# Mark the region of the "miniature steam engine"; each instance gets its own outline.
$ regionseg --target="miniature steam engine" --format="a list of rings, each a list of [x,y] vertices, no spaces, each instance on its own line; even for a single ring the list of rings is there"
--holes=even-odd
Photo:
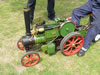
[[[41,50],[42,51],[43,51],[48,54],[51,55],[56,53],[56,51],[60,49],[63,54],[67,56],[70,55],[72,55],[78,52],[82,47],[84,42],[84,38],[83,38],[85,34],[86,30],[82,30],[82,27],[79,27],[75,28],[75,25],[73,23],[69,22],[65,19],[63,20],[57,19],[55,23],[56,24],[46,24],[45,21],[38,23],[33,26],[33,30],[30,31],[30,9],[26,8],[24,10],[25,28],[26,26],[26,35],[21,37],[17,43],[18,48],[21,50],[26,50],[26,52],[23,57],[22,56],[21,63],[25,66],[32,66],[38,63],[40,59],[40,57],[38,53],[37,52]]]

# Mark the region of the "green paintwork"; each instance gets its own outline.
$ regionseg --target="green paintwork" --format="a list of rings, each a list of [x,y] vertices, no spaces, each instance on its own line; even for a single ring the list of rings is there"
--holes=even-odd
[[[83,30],[79,31],[80,34],[84,37],[85,37],[87,30]]]
[[[68,22],[63,25],[62,26],[60,29],[60,33],[62,37],[63,35],[63,37],[72,32],[74,32],[75,28],[74,24],[70,22]]]
[[[60,18],[55,18],[54,20],[57,24],[61,19]]]
[[[62,24],[63,25],[59,28],[56,28],[51,30],[47,30],[42,33],[43,34],[38,34],[34,36],[35,43],[38,44],[42,44],[42,46],[40,47],[42,51],[45,51],[43,52],[47,51],[49,55],[51,55],[55,53],[55,44],[53,43],[52,42],[53,39],[59,36],[63,36],[63,37],[72,32],[74,32],[75,28],[74,24],[70,22],[69,22]],[[77,31],[84,37],[85,37],[86,31],[87,30],[80,30],[82,31]],[[50,24],[46,26],[45,27],[45,28],[48,27],[57,25],[57,23],[53,24],[51,24],[50,26]],[[71,46],[76,46],[74,44]]]
[[[59,29],[57,27],[56,29],[45,31],[45,38],[50,41],[51,40],[53,40],[53,38],[60,36],[59,31]]]
[[[41,43],[46,42],[45,36],[43,35],[36,35],[34,36],[35,42],[36,44],[40,44]]]
[[[63,22],[61,21],[66,22],[68,20],[65,19],[55,18],[54,21],[56,22],[49,24],[45,24],[46,27],[55,26],[59,25],[59,22]]]
[[[42,45],[41,48],[41,50],[45,52],[45,50],[46,52],[48,48],[47,45]]]
[[[47,51],[49,55],[51,55],[55,53],[55,44],[53,43],[49,43],[47,44],[48,48]]]
[[[55,26],[59,23],[53,23],[51,24],[45,24],[46,27]]]
[[[49,30],[44,32],[46,33],[37,35],[34,36],[35,42],[36,44],[45,43],[45,42],[53,40],[53,38],[60,36],[59,31],[58,29],[52,29],[54,30]]]
[[[50,56],[51,55],[55,53],[55,44],[50,42],[46,44],[41,46],[41,50],[45,52],[46,50]]]

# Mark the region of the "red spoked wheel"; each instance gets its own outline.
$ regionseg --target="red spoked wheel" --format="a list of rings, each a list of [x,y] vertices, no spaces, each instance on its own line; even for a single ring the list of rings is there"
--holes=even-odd
[[[78,52],[82,47],[84,43],[84,38],[80,35],[82,34],[75,32],[73,32],[64,37],[60,44],[60,48],[63,54],[66,55],[72,55]]]
[[[22,39],[24,38],[20,38],[17,43],[17,47],[21,50],[25,50],[24,45],[22,43]]]
[[[26,36],[24,36],[20,38],[17,43],[17,47],[21,50],[24,51],[25,49],[24,44],[23,46],[22,39]],[[29,47],[30,50],[32,48],[32,44],[30,44]]]
[[[27,52],[22,58],[21,61],[22,65],[26,66],[27,67],[33,66],[37,64],[39,62],[40,58],[39,54],[33,51],[31,51]]]

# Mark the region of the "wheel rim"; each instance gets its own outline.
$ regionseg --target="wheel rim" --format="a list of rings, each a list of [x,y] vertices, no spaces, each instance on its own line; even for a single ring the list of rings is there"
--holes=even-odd
[[[28,54],[23,57],[22,61],[21,61],[24,66],[28,66],[29,67],[34,65],[38,63],[40,58],[39,59],[39,55],[34,53],[30,53],[32,54]]]
[[[22,40],[19,40],[18,43],[18,48],[21,50],[25,50],[25,49],[22,43]]]
[[[84,43],[84,38],[83,37],[79,35],[74,35],[76,36],[73,36],[66,41],[63,46],[63,53],[66,55],[72,55],[78,52],[82,47]]]

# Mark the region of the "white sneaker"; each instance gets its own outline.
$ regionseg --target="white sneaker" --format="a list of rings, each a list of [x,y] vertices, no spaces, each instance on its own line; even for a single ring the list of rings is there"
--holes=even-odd
[[[95,38],[95,42],[99,41],[100,39],[100,34],[98,34]]]

